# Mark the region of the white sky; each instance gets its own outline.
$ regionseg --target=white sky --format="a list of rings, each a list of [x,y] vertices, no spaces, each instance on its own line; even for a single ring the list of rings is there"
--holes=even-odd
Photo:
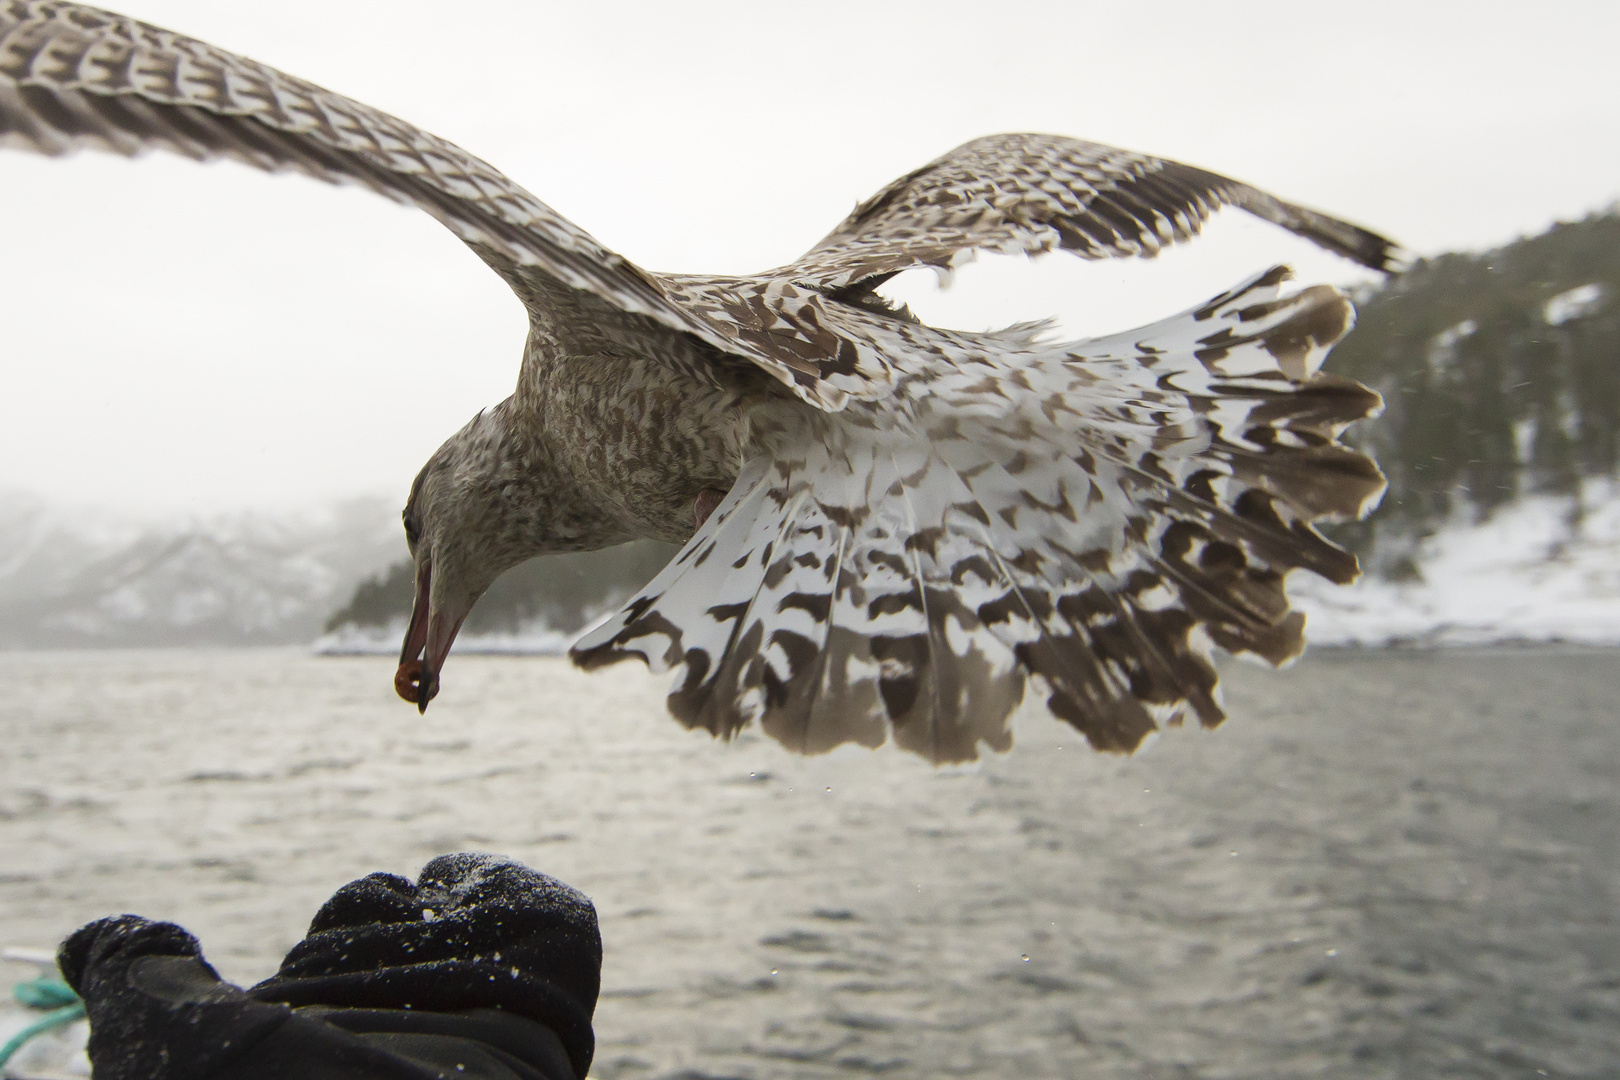
[[[964,140],[1003,129],[1061,132],[1193,162],[1377,229],[1422,253],[1491,246],[1608,204],[1620,193],[1620,3],[1363,3],[542,3],[513,0],[123,0],[122,11],[244,53],[398,114],[485,157],[610,246],[651,269],[739,273],[779,264],[810,246],[867,193]],[[155,155],[132,162],[92,153],[55,161],[0,151],[0,488],[28,488],[63,500],[173,509],[289,506],[366,492],[402,497],[422,460],[474,412],[511,391],[524,331],[522,311],[500,282],[433,220],[357,190]],[[1057,313],[1076,334],[1126,328],[1176,311],[1275,261],[1292,261],[1306,279],[1355,280],[1350,268],[1275,230],[1227,213],[1204,240],[1154,262],[1091,264],[1061,258],[970,267],[951,291],[931,297],[928,281],[904,286],[926,317],[967,328]]]

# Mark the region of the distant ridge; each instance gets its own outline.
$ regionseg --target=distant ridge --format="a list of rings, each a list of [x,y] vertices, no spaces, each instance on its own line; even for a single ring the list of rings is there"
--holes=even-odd
[[[380,499],[358,500],[296,515],[222,514],[176,522],[143,522],[114,514],[61,508],[32,495],[0,495],[0,649],[305,644],[319,632],[328,613],[353,591],[358,582],[404,554],[396,508]]]

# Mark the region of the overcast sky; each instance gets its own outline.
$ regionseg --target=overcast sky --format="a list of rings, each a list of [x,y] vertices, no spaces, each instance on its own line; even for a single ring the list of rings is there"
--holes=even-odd
[[[364,0],[125,0],[122,11],[240,52],[402,116],[491,161],[607,244],[650,269],[741,273],[781,263],[805,249],[881,184],[972,137],[1005,129],[1061,132],[1192,162],[1383,231],[1420,253],[1489,247],[1610,204],[1620,193],[1620,3],[1387,3],[620,3]],[[185,509],[294,506],[357,493],[402,497],[422,460],[474,412],[511,391],[524,331],[523,313],[503,285],[435,221],[358,190],[155,155],[132,161],[88,153],[56,161],[0,150],[0,484],[74,501]],[[925,279],[896,284],[931,319],[967,328],[1057,313],[1074,334],[1120,329],[1170,314],[1275,261],[1293,261],[1304,279],[1357,280],[1353,269],[1265,226],[1225,213],[1203,239],[1154,262],[1091,264],[1060,258],[972,267],[943,295]]]

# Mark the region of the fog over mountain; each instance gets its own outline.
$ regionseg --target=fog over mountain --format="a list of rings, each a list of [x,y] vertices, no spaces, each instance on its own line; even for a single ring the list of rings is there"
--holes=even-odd
[[[396,507],[379,499],[357,500],[298,514],[237,513],[182,520],[146,520],[95,510],[55,506],[37,496],[0,492],[0,648],[46,648],[284,644],[310,641],[362,580],[405,554]]]

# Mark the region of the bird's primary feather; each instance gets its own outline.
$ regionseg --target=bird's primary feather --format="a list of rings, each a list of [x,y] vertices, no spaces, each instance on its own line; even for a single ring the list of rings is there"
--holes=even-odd
[[[1242,208],[1373,269],[1388,270],[1401,257],[1393,244],[1372,232],[1282,201],[1245,184],[1192,166],[1074,138],[1035,134],[998,134],[972,140],[892,183],[860,204],[841,225],[780,274],[831,288],[925,264],[945,269],[977,249],[1012,255],[1062,250],[1087,258],[1154,256],[1164,247],[1196,234],[1210,214],[1224,205]]]

